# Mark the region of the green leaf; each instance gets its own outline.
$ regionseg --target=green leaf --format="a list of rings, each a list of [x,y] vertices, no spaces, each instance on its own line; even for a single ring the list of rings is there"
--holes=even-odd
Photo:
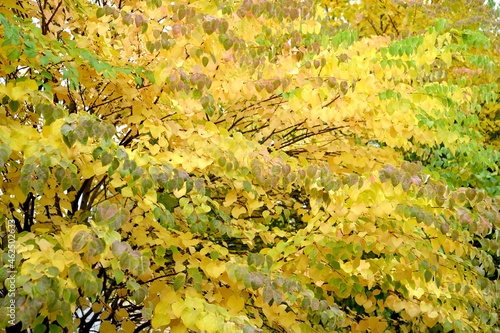
[[[10,100],[9,103],[9,107],[12,111],[13,112],[17,112],[19,108],[20,104],[19,102],[14,100]]]
[[[59,269],[57,267],[53,266],[52,266],[48,268],[48,272],[53,276],[58,276],[59,274]]]
[[[88,236],[89,234],[85,231],[81,230],[76,234],[72,241],[72,250],[75,252],[77,252],[84,248],[87,245],[88,241]]]
[[[21,50],[16,48],[12,48],[7,51],[7,55],[11,61],[15,61],[19,59],[21,55],[22,51]]]
[[[59,325],[61,325],[63,327],[67,327],[67,322],[65,318],[61,315],[57,315],[57,318],[56,319]]]
[[[137,282],[132,279],[128,279],[127,282],[127,288],[132,291],[137,291],[140,287],[140,286]]]
[[[105,245],[103,240],[99,238],[95,238],[90,241],[87,251],[87,258],[101,254],[104,250],[105,249]]]
[[[72,185],[72,179],[66,176],[62,179],[62,187],[63,191],[65,191],[69,189]]]
[[[49,333],[63,333],[63,332],[62,328],[54,324],[50,324],[49,327]]]
[[[96,12],[96,17],[99,18],[103,17],[106,13],[105,14],[105,9],[103,7],[99,7]]]
[[[82,287],[86,280],[86,277],[84,273],[80,272],[76,272],[74,276],[74,280],[77,287]]]
[[[431,271],[427,270],[426,270],[424,274],[424,275],[426,282],[428,282],[432,279],[432,275],[433,276]]]
[[[251,281],[251,285],[254,290],[256,290],[260,288],[263,284],[263,277],[260,275],[256,274],[252,274]]]
[[[208,97],[207,96],[203,96],[200,100],[202,106],[205,110],[209,105],[209,101],[210,102]]]
[[[119,147],[116,152],[116,154],[117,158],[121,161],[126,158],[128,157],[128,155],[124,148],[120,147]]]
[[[111,229],[115,230],[119,229],[122,225],[128,222],[130,218],[130,214],[129,211],[123,208],[120,208],[114,219],[109,224]]]
[[[33,187],[36,192],[38,195],[42,195],[44,194],[45,182],[44,180],[38,179],[33,182]]]
[[[40,57],[40,62],[42,66],[47,66],[49,63],[49,58],[47,56],[44,56]]]
[[[47,327],[43,324],[38,324],[34,329],[34,333],[45,333],[47,329]]]
[[[39,293],[42,295],[44,295],[48,288],[50,287],[51,281],[48,277],[44,276],[42,276],[39,282],[36,283],[35,287],[38,293]]]
[[[141,287],[135,291],[134,290],[133,297],[134,299],[136,304],[139,304],[143,302],[147,295],[147,288],[143,286],[144,287]]]
[[[271,287],[269,286],[265,286],[263,289],[262,294],[263,300],[265,303],[269,303],[273,298],[273,291]]]
[[[247,324],[244,326],[243,327],[243,333],[253,333],[257,332],[256,328]]]
[[[246,268],[239,266],[237,266],[235,270],[235,277],[238,281],[242,281],[248,274],[248,270]]]
[[[113,272],[113,276],[117,284],[119,284],[123,281],[125,276],[122,270],[116,269],[114,269]]]
[[[310,302],[310,298],[308,297],[304,297],[301,303],[301,308],[305,310],[309,308],[311,303]]]
[[[203,94],[200,90],[196,89],[193,92],[193,98],[197,100],[201,98]]]
[[[178,273],[174,280],[173,286],[175,291],[178,291],[184,284],[185,278],[185,274],[181,273],[179,275]]]
[[[49,172],[48,167],[52,166],[51,165],[51,157],[45,154],[40,157],[40,161],[45,168],[46,166],[47,173],[47,177]]]
[[[226,161],[225,157],[221,156],[222,157],[219,157],[217,161],[219,166],[222,167],[224,167],[226,165]]]
[[[71,303],[72,303],[76,300],[78,296],[76,290],[72,289],[65,289],[63,293],[63,298],[67,301]]]
[[[88,279],[87,278],[83,284],[83,286],[84,290],[87,297],[95,296],[97,292],[98,288],[98,285],[96,281]]]
[[[340,270],[341,268],[340,263],[337,261],[331,261],[330,264],[332,268],[336,270]]]
[[[205,68],[208,64],[209,60],[208,58],[204,56],[202,59],[202,63]]]
[[[226,51],[230,49],[233,45],[234,43],[233,39],[229,38],[230,39],[226,39],[223,43],[224,48]]]
[[[32,185],[31,180],[22,180],[20,183],[20,187],[24,195],[29,195],[27,194],[31,191]]]
[[[453,330],[453,324],[447,321],[446,320],[443,326],[443,328],[444,332],[448,332],[452,330]]]
[[[108,201],[105,201],[97,207],[95,220],[98,222],[107,220],[113,217],[118,211],[117,206],[116,204],[112,204]]]
[[[36,50],[31,48],[24,48],[24,51],[27,57],[30,58],[35,58],[38,54]]]
[[[111,163],[114,157],[111,153],[105,152],[101,155],[101,162],[103,166],[105,166]]]
[[[158,203],[163,204],[167,210],[171,212],[178,204],[178,199],[177,199],[169,194],[167,193],[158,193],[157,197]]]

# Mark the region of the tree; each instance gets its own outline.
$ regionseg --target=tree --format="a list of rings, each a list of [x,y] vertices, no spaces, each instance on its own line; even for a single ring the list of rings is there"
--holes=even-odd
[[[430,146],[456,153],[472,151],[485,144],[478,132],[477,106],[496,97],[496,82],[484,82],[480,90],[471,83],[443,75],[459,63],[464,69],[482,65],[484,73],[495,70],[479,53],[490,41],[481,31],[452,28],[443,19],[408,37],[381,35],[359,39],[357,31],[336,27],[323,7],[311,1],[210,2],[114,1],[47,1],[7,2],[0,7],[2,39],[1,52],[0,165],[2,172],[0,211],[4,231],[16,233],[16,258],[11,257],[8,238],[2,239],[2,307],[8,306],[14,289],[16,312],[14,322],[38,332],[91,331],[97,327],[103,332],[155,330],[221,332],[394,331],[465,331],[494,332],[499,330],[499,198],[479,187],[467,188],[445,183],[444,167],[429,175],[419,161]],[[19,272],[11,290],[10,266]],[[10,325],[7,312],[1,311],[1,326]]]
[[[438,18],[447,20],[447,30],[452,31],[467,31],[481,30],[489,39],[488,44],[478,43],[469,46],[469,62],[453,56],[453,62],[448,66],[442,66],[441,60],[430,64],[434,74],[418,76],[422,84],[446,81],[461,85],[476,87],[478,102],[474,113],[478,118],[465,125],[476,130],[474,134],[478,139],[475,144],[470,144],[451,150],[440,144],[434,143],[420,145],[421,153],[406,152],[405,159],[423,162],[426,171],[445,178],[448,184],[456,188],[469,187],[486,189],[492,195],[500,195],[499,180],[500,155],[498,153],[498,142],[500,120],[498,110],[498,92],[496,88],[492,91],[482,88],[484,84],[496,83],[499,76],[498,69],[494,66],[498,61],[498,24],[498,11],[492,2],[486,4],[480,1],[441,1],[437,2],[415,1],[399,1],[383,2],[367,0],[361,1],[322,1],[326,11],[326,19],[334,25],[356,30],[363,37],[389,35],[394,39],[419,35]],[[440,116],[423,115],[425,123],[439,126]],[[470,38],[467,32],[461,38]]]

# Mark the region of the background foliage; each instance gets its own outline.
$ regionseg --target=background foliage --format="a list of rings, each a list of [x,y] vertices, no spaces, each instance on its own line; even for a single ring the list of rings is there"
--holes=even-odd
[[[17,233],[17,257],[10,259],[5,236],[2,241],[0,279],[4,286],[0,306],[7,306],[7,265],[14,263],[17,269],[16,326],[8,330],[41,332],[140,331],[269,332],[413,332],[499,332],[500,297],[498,139],[498,68],[497,14],[491,7],[468,1],[429,2],[269,1],[204,1],[167,3],[160,0],[140,1],[6,1],[0,5],[0,166],[3,177],[0,190],[2,230],[14,222]],[[5,328],[9,319],[2,310],[0,326]]]

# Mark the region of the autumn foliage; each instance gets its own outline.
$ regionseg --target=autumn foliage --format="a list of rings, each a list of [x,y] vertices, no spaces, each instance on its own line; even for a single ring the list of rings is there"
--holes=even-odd
[[[417,6],[418,1],[373,2],[290,0],[201,1],[123,0],[109,1],[7,0],[0,4],[0,166],[3,178],[0,189],[0,218],[2,229],[0,306],[6,309],[15,298],[15,318],[0,310],[0,329],[36,332],[165,332],[316,332],[500,332],[500,193],[498,171],[500,156],[494,132],[500,128],[494,114],[498,88],[496,12],[478,2],[460,24],[458,18],[471,1],[455,1],[447,12],[446,4]],[[14,294],[10,292],[12,270],[16,270]],[[15,246],[9,246],[8,233],[15,233]]]

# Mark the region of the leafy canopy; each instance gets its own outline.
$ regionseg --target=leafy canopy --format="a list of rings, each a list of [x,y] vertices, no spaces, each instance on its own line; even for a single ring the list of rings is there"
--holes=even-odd
[[[88,331],[97,326],[101,332],[155,330],[211,332],[324,332],[339,331],[406,332],[417,331],[494,332],[499,330],[499,200],[493,177],[498,168],[499,152],[481,133],[481,106],[497,100],[494,62],[486,55],[493,39],[476,29],[466,29],[442,19],[424,25],[401,37],[400,30],[369,33],[344,11],[347,24],[342,26],[320,2],[304,1],[116,1],[7,1],[0,5],[0,167],[2,173],[0,215],[4,232],[14,223],[17,237],[15,259],[10,257],[7,239],[2,241],[0,279],[4,286],[0,306],[8,306],[9,264],[16,266],[16,320],[18,327],[39,332]],[[478,80],[465,78],[458,69],[480,73]],[[6,311],[0,313],[0,327],[10,325]],[[394,29],[405,22],[397,18]]]
[[[456,35],[458,39],[470,40],[472,31],[481,30],[489,40],[487,43],[474,43],[473,47],[467,47],[469,55],[467,60],[452,52],[453,61],[442,67],[440,61],[431,64],[433,79],[424,74],[417,77],[424,83],[446,81],[476,88],[476,92],[470,97],[477,99],[476,108],[477,119],[464,125],[476,129],[483,138],[476,144],[470,144],[455,151],[437,143],[425,144],[419,154],[405,153],[405,159],[423,162],[427,172],[432,172],[434,176],[444,177],[449,184],[458,187],[473,187],[482,188],[494,195],[500,194],[498,168],[500,161],[498,152],[500,133],[500,118],[498,92],[498,83],[499,71],[495,65],[499,61],[498,9],[494,9],[494,2],[488,1],[488,5],[481,1],[441,1],[437,2],[419,1],[399,1],[383,2],[368,0],[361,1],[323,0],[322,4],[327,12],[326,19],[332,25],[356,30],[361,37],[388,35],[393,39],[398,40],[404,37],[409,40],[413,40],[433,24],[437,18],[446,20],[446,30],[455,33],[462,31]],[[426,117],[430,126],[439,126],[439,119]],[[487,85],[495,83],[492,90]]]

